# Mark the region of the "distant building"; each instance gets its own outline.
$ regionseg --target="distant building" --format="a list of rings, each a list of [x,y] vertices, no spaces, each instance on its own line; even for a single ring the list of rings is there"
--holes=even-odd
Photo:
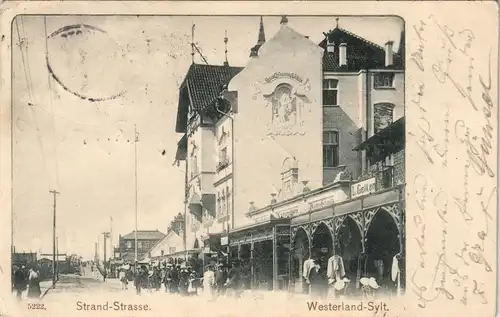
[[[184,249],[183,242],[183,238],[179,234],[172,230],[149,251],[149,255],[152,260],[157,260],[157,259],[161,260],[166,259],[169,257],[174,257],[180,254]]]
[[[15,265],[23,264],[34,263],[37,261],[37,253],[35,252],[26,252],[17,253],[19,252],[16,252],[12,253],[12,264]]]
[[[137,260],[141,259],[149,250],[161,240],[165,237],[165,234],[157,230],[137,230]],[[119,237],[119,251],[120,259],[128,263],[133,263],[135,260],[135,231],[130,233]]]

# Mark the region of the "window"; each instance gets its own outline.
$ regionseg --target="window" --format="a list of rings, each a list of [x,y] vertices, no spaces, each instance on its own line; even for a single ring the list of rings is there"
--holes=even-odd
[[[222,162],[226,162],[228,158],[227,155],[227,147],[225,147],[221,149],[219,155],[219,161]]]
[[[226,187],[226,194],[227,210],[227,214],[231,214],[231,193],[229,187]]]
[[[221,216],[224,216],[225,215],[227,210],[226,209],[226,202],[225,191],[226,190],[222,189],[221,200]]]
[[[395,74],[390,72],[379,72],[381,73],[376,73],[374,76],[374,87],[375,89],[384,88],[393,88],[394,84],[394,80]]]
[[[220,192],[218,192],[217,199],[217,215],[218,217],[222,217],[222,205],[221,196]]]
[[[143,244],[144,249],[145,248],[149,248],[150,246],[149,241],[144,241]]]
[[[196,155],[192,155],[191,158],[191,178],[196,177],[194,176],[198,175],[198,170],[197,157]]]
[[[337,106],[338,104],[338,80],[334,79],[324,79],[323,82],[323,105],[326,106]]]
[[[382,183],[383,189],[391,188],[393,185],[393,168],[391,167],[386,167],[382,173]]]
[[[142,241],[138,241],[137,243],[138,249],[142,249],[143,248],[142,243]]]
[[[323,131],[323,163],[324,167],[337,167],[339,164],[339,148],[338,131]]]
[[[394,105],[389,103],[380,103],[374,105],[374,134],[376,134],[382,130],[386,128],[393,123],[393,113]]]
[[[126,248],[131,249],[132,247],[132,241],[127,241],[126,244]]]

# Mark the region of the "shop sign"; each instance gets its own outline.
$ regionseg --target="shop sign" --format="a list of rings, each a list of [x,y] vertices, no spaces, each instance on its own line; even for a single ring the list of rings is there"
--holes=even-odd
[[[303,79],[298,75],[294,73],[284,72],[277,72],[275,73],[269,77],[265,78],[264,81],[265,83],[269,83],[280,78],[288,78],[296,81],[300,83],[304,82],[303,81]]]
[[[221,245],[223,246],[228,245],[228,236],[224,236],[226,237],[221,237]]]
[[[374,177],[369,179],[359,182],[355,184],[351,185],[351,198],[353,198],[373,193],[376,191],[376,180]]]
[[[319,209],[330,206],[331,205],[335,202],[334,201],[333,197],[329,197],[318,201],[311,202],[309,205],[309,209],[310,211]]]

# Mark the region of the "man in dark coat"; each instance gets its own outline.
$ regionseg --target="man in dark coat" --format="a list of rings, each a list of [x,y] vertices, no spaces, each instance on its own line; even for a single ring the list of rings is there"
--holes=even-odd
[[[240,290],[241,274],[239,264],[237,261],[234,261],[231,268],[229,269],[227,277],[228,277],[227,288],[232,290],[232,294],[236,297],[240,297]]]
[[[178,266],[172,268],[168,276],[170,276],[170,293],[178,293],[179,289],[179,275],[180,265],[176,265]]]
[[[217,296],[223,295],[225,292],[225,288],[227,280],[227,273],[222,263],[218,264],[217,269],[215,273],[215,285]]]
[[[313,298],[318,299],[325,299],[327,295],[328,287],[328,280],[327,275],[326,264],[323,258],[319,258],[314,261],[315,266],[310,270],[308,278],[310,282],[311,288],[311,294]]]
[[[140,296],[142,288],[146,285],[144,285],[147,280],[147,272],[145,272],[145,267],[143,266],[139,268],[137,268],[134,279],[134,284],[136,288],[136,292],[138,296],[139,294]]]
[[[18,300],[22,300],[22,294],[27,288],[27,277],[25,272],[24,271],[24,266],[20,268],[15,269],[14,276],[14,288],[16,291],[16,296]]]
[[[188,295],[189,280],[190,274],[187,268],[186,267],[182,267],[179,273],[179,291],[181,295],[186,296]]]

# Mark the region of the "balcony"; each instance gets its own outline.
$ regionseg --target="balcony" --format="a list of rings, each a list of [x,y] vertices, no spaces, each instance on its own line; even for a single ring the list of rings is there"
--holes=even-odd
[[[218,172],[226,168],[230,164],[229,159],[225,158],[227,159],[220,160],[217,164],[216,167],[216,171]]]

